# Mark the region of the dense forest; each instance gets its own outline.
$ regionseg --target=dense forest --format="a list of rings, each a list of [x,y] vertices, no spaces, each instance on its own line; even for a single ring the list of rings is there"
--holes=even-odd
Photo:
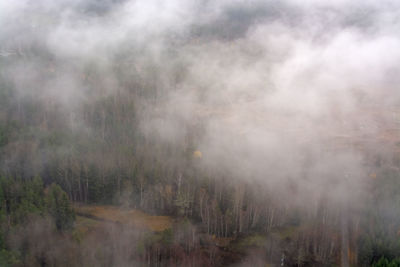
[[[223,1],[219,4],[206,1],[171,2],[163,4],[158,1],[62,1],[55,3],[41,2],[0,3],[0,85],[0,266],[400,266],[400,96],[398,88],[400,55],[396,49],[400,43],[398,11],[400,7],[395,1],[384,1],[381,5],[360,1],[336,4],[260,1]]]

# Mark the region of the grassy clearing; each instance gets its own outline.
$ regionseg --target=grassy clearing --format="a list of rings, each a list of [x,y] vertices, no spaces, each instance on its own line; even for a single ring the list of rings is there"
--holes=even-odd
[[[115,206],[95,205],[85,205],[81,206],[78,206],[75,208],[78,213],[83,215],[87,215],[96,219],[129,225],[140,228],[153,231],[159,232],[171,228],[173,221],[171,217],[167,216],[153,216],[145,213],[139,210],[133,209],[123,209]]]

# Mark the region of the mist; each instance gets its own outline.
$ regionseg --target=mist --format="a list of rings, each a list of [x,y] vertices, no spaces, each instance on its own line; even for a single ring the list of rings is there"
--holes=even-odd
[[[0,70],[2,87],[9,89],[15,110],[0,113],[1,121],[25,121],[23,125],[40,125],[45,128],[69,132],[82,139],[104,140],[118,130],[107,124],[108,116],[95,109],[105,99],[114,99],[115,112],[111,115],[125,122],[121,136],[105,143],[116,148],[107,154],[92,146],[80,152],[87,162],[98,162],[105,169],[117,166],[129,173],[135,172],[139,165],[128,160],[118,149],[139,134],[146,144],[156,144],[160,150],[134,146],[135,153],[174,168],[167,174],[179,180],[178,193],[182,179],[212,177],[226,184],[245,184],[258,189],[254,199],[267,195],[284,208],[299,208],[302,212],[316,214],[323,202],[350,221],[365,208],[373,179],[383,167],[378,161],[391,168],[398,154],[399,131],[400,75],[400,3],[392,0],[378,1],[278,1],[150,1],[118,0],[26,1],[3,1],[0,5]],[[26,166],[23,172],[32,176],[46,168],[54,154],[70,155],[75,149],[66,141],[54,149],[30,143],[31,153],[41,155]],[[12,173],[14,166],[24,152],[16,152],[16,143],[5,148],[8,153],[0,159],[4,173]],[[43,116],[34,117],[25,104],[44,107]],[[194,175],[186,174],[182,156],[186,156]],[[91,115],[99,126],[89,123]],[[133,105],[134,113],[124,112]],[[136,171],[144,177],[146,172]]]

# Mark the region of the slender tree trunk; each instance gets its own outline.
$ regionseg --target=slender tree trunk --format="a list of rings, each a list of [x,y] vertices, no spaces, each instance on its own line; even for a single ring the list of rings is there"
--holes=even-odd
[[[348,225],[347,212],[342,211],[341,218],[341,267],[349,267],[349,259],[348,255],[349,249],[349,241],[348,237],[349,233],[348,232]]]

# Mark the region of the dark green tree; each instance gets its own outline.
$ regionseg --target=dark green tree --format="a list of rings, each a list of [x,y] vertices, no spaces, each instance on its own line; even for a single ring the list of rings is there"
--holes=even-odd
[[[53,184],[49,187],[46,199],[46,204],[49,214],[54,218],[57,229],[61,231],[71,228],[75,219],[75,214],[68,198],[67,194],[63,191],[59,185]]]

